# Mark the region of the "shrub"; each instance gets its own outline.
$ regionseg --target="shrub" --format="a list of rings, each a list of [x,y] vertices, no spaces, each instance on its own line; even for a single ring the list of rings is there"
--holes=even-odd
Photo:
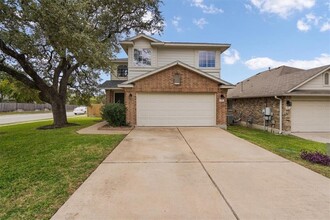
[[[108,122],[110,126],[117,127],[122,126],[126,126],[126,109],[124,104],[118,103],[109,103],[111,104],[107,104],[101,109],[101,113],[102,119],[103,119]]]
[[[300,156],[301,156],[302,159],[310,161],[312,163],[316,163],[321,164],[326,166],[330,166],[330,156],[324,154],[320,152],[312,152],[302,151]]]

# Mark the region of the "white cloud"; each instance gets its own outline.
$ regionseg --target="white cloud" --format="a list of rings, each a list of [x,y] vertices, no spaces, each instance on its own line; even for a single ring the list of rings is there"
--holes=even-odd
[[[204,27],[204,25],[208,24],[208,23],[205,18],[201,18],[197,20],[195,19],[194,18],[193,23],[201,29],[205,28]]]
[[[315,25],[318,25],[320,19],[322,19],[322,17],[315,16],[313,13],[310,13],[305,15],[307,22],[312,23]]]
[[[310,30],[311,26],[309,25],[301,19],[297,21],[297,28],[301,31],[308,32],[306,31]]]
[[[325,21],[327,22],[324,22],[320,29],[321,32],[329,31],[330,29],[330,21]]]
[[[229,64],[230,65],[235,63],[240,60],[239,52],[237,50],[233,49],[230,49],[225,51],[223,56],[225,64]]]
[[[253,5],[261,11],[259,12],[266,13],[270,13],[275,14],[283,18],[286,18],[295,11],[303,11],[301,10],[312,8],[315,4],[315,0],[250,0],[251,4]]]
[[[330,30],[330,21],[329,19],[327,20],[321,16],[316,16],[312,13],[308,13],[310,14],[307,14],[302,18],[297,21],[297,27],[300,31],[304,31],[304,32],[308,31],[313,27],[319,28],[321,32],[323,32],[329,30]],[[323,24],[321,25],[319,24],[323,22]]]
[[[181,17],[177,16],[174,16],[172,20],[172,24],[175,28],[177,32],[182,32],[183,30],[180,26]]]
[[[249,11],[253,10],[252,9],[252,6],[249,4],[244,4],[245,8]]]
[[[210,14],[214,14],[223,13],[223,9],[215,7],[213,4],[210,4],[209,6],[204,3],[204,0],[192,0],[192,4],[191,5],[202,9],[203,13]]]
[[[268,57],[260,57],[251,59],[246,61],[245,64],[248,68],[254,70],[266,68],[270,67],[272,68],[284,65],[298,68],[307,69],[330,64],[330,54],[328,54],[324,53],[319,56],[314,58],[310,60],[296,60],[292,59],[287,61],[280,61],[274,60]]]

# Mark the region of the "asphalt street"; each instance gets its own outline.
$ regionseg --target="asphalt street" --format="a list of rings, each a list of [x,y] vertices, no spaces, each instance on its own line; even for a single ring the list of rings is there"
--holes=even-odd
[[[35,113],[33,114],[20,114],[4,115],[0,115],[0,125],[5,124],[21,123],[23,122],[36,121],[41,120],[52,119],[53,117],[52,113]],[[67,116],[70,117],[74,116],[73,112],[67,112]]]

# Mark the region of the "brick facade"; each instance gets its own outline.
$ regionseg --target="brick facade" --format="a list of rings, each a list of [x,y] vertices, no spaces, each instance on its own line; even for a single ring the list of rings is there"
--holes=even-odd
[[[106,104],[111,103],[115,102],[114,101],[114,91],[112,90],[106,90]]]
[[[279,119],[280,101],[272,97],[262,97],[258,98],[252,98],[230,99],[232,108],[228,110],[231,115],[232,113],[236,119],[241,115],[241,121],[245,123],[247,122],[249,118],[253,118],[252,126],[255,125],[264,127],[264,116],[262,110],[267,107],[270,107],[273,113],[272,124],[268,127],[271,129],[279,129]],[[279,97],[283,100],[282,103],[282,128],[284,132],[291,132],[291,107],[287,102],[291,102],[291,97]]]
[[[227,104],[226,96],[227,98],[227,89],[219,89],[219,83],[183,67],[177,65],[164,70],[142,79],[135,82],[133,88],[124,88],[125,94],[125,104],[127,109],[126,118],[127,122],[131,125],[136,125],[136,94],[140,92],[150,92],[183,93],[212,93],[217,95],[216,108],[216,124],[225,128],[226,124]],[[179,74],[181,78],[181,84],[176,86],[173,82],[175,74]],[[223,97],[224,101],[220,102],[221,94]]]

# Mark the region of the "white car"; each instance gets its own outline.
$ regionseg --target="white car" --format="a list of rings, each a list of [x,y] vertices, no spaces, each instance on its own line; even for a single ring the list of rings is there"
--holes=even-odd
[[[87,112],[87,107],[83,106],[79,106],[81,107],[76,107],[73,111],[73,112],[75,115],[82,114],[86,114]]]

